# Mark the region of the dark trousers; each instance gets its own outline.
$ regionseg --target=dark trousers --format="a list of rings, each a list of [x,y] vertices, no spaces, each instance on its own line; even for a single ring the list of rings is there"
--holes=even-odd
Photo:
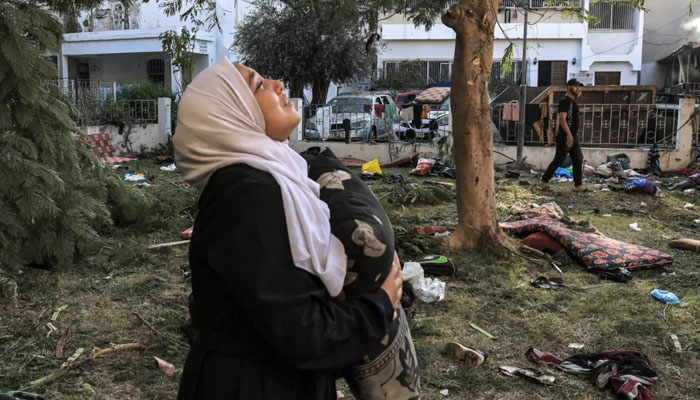
[[[574,184],[579,187],[583,182],[583,155],[577,134],[573,135],[574,139],[573,144],[570,148],[566,146],[566,140],[567,136],[565,132],[559,131],[556,138],[556,152],[555,156],[542,177],[542,182],[549,182],[553,175],[556,169],[562,165],[568,154],[571,158],[573,163],[573,168]]]

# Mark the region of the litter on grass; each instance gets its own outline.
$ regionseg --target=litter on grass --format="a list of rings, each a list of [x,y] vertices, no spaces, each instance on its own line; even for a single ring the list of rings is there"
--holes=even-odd
[[[669,304],[673,305],[680,304],[680,300],[677,295],[669,291],[656,289],[651,292],[651,296],[658,300],[663,302]]]
[[[131,174],[133,173],[126,173],[123,180],[135,182],[142,181],[148,180],[147,179],[143,174],[139,173]]]

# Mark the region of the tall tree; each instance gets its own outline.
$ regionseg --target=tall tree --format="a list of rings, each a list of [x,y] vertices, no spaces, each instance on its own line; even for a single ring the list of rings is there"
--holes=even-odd
[[[47,56],[48,52],[59,52],[63,31],[62,26],[49,11],[49,7],[71,14],[79,7],[89,8],[98,4],[98,0],[58,1],[7,0],[0,3],[0,266],[13,266],[28,263],[56,265],[70,265],[77,255],[89,251],[99,239],[99,231],[113,223],[112,217],[117,214],[126,219],[131,219],[130,209],[143,207],[147,204],[142,194],[122,184],[116,174],[99,167],[95,157],[87,146],[76,138],[79,133],[69,114],[69,107],[54,81],[57,77],[57,67]]]
[[[354,2],[346,0],[292,1],[278,1],[265,0],[256,2],[253,11],[236,32],[236,48],[242,57],[242,61],[263,74],[287,83],[293,96],[301,97],[304,86],[312,85],[313,91],[312,104],[324,104],[330,82],[346,83],[360,77],[367,76],[372,70],[374,52],[373,47],[364,46],[368,34],[367,27],[357,15]]]
[[[457,249],[480,249],[487,238],[501,243],[506,239],[498,226],[496,207],[492,140],[488,86],[492,65],[494,32],[497,21],[497,11],[501,0],[417,0],[413,1],[399,0],[337,0],[340,4],[350,5],[355,10],[354,16],[369,33],[375,32],[382,15],[402,12],[416,25],[429,29],[439,20],[456,32],[456,41],[452,79],[451,101],[453,124],[453,152],[456,164],[458,189],[458,226],[455,232],[446,242],[448,246]],[[564,7],[564,14],[570,17],[588,19],[592,18],[586,11],[575,7]],[[644,0],[629,0],[624,3],[629,7],[644,10]],[[309,0],[284,0],[273,3],[291,5],[308,4]],[[511,43],[504,59],[504,65],[511,65],[507,60],[514,49]],[[610,2],[613,0],[596,0],[600,2]],[[208,0],[195,0],[202,3]],[[306,46],[316,45],[312,42]]]

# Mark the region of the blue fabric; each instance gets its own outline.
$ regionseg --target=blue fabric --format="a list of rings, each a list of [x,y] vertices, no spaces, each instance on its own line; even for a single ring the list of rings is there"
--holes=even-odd
[[[573,175],[570,172],[563,168],[560,167],[556,169],[554,173],[555,176],[564,176],[569,179],[573,179]]]

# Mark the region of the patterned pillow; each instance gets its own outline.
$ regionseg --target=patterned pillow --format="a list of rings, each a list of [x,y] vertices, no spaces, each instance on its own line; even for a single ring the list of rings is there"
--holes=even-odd
[[[393,230],[389,219],[379,201],[366,184],[339,161],[329,148],[320,153],[310,165],[309,177],[321,185],[320,198],[329,205],[331,217],[330,221],[332,233],[343,243],[348,260],[348,267],[343,291],[339,297],[349,299],[364,293],[378,289],[389,274],[393,261],[395,247]]]

